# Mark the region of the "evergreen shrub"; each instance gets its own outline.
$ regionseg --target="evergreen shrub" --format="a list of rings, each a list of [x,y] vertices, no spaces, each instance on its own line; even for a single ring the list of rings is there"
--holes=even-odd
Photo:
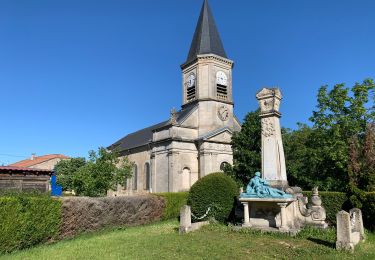
[[[53,199],[46,195],[26,194],[21,193],[0,197],[0,253],[10,252],[14,250],[26,248],[41,243],[52,240],[58,236],[61,223],[61,202]]]
[[[156,195],[163,198],[165,204],[163,213],[162,218],[162,220],[173,219],[177,219],[179,216],[181,207],[187,204],[187,202],[188,192],[168,192],[164,193],[158,193],[154,195]]]
[[[372,231],[375,231],[375,192],[367,192],[365,196],[365,199],[362,204],[362,211],[363,219],[365,227]]]
[[[210,206],[211,209],[208,216],[204,218],[212,217],[221,222],[227,221],[234,206],[236,198],[239,194],[239,192],[235,181],[231,177],[221,172],[216,173],[212,173],[198,180],[191,188],[188,197],[188,203],[191,207],[192,213],[198,218],[202,217],[207,211]],[[194,221],[199,219],[192,219]]]
[[[348,197],[346,193],[340,192],[319,192],[319,196],[321,197],[323,206],[326,210],[327,216],[327,221],[329,224],[336,225],[336,215],[340,210],[344,210],[348,211],[355,206],[351,205]],[[375,229],[375,224],[374,220],[375,212],[375,192],[363,192],[361,200],[361,208],[364,224],[365,227],[373,232]],[[309,197],[309,202],[312,192],[304,191],[303,194]]]

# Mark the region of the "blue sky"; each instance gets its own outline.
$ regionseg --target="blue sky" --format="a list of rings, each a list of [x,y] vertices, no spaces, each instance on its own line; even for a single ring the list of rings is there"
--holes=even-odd
[[[171,108],[179,108],[182,100],[180,66],[186,59],[203,0],[145,0],[141,1],[113,0],[54,0],[0,0],[0,107],[1,115],[0,140],[0,165],[20,160],[34,153],[41,155],[51,153],[60,153],[72,156],[86,156],[88,150],[111,144],[128,133],[167,119]],[[367,77],[375,78],[375,1],[369,0],[294,0],[241,0],[231,1],[209,0],[227,54],[235,63],[233,78],[235,113],[241,120],[250,111],[257,108],[255,94],[262,86],[277,86],[281,88],[284,98],[281,111],[283,115],[281,122],[284,127],[295,128],[297,122],[307,122],[316,104],[316,92],[321,85],[346,82],[348,86]]]

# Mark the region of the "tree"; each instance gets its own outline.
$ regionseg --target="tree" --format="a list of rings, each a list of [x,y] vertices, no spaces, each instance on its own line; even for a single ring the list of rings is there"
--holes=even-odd
[[[233,134],[232,140],[233,160],[233,166],[227,165],[224,170],[227,174],[231,176],[236,180],[244,185],[248,183],[251,177],[253,177],[254,173],[261,170],[261,123],[259,115],[260,110],[256,110],[247,114],[242,125],[241,131]]]
[[[373,102],[374,82],[368,78],[360,84],[356,83],[351,89],[344,87],[344,84],[337,84],[329,92],[327,86],[321,87],[318,92],[317,105],[317,109],[309,120],[314,124],[312,128],[305,126],[301,127],[297,130],[286,133],[284,137],[285,139],[287,166],[288,173],[294,178],[292,181],[306,189],[318,184],[322,190],[347,191],[349,182],[349,153],[350,143],[353,137],[363,138],[367,125],[374,122],[375,114]]]
[[[126,178],[130,178],[131,176],[132,163],[128,161],[127,157],[120,158],[118,153],[115,151],[109,152],[104,148],[99,148],[98,152],[92,151],[89,152],[89,158],[87,161],[81,158],[77,158],[65,161],[65,163],[58,163],[56,167],[56,172],[58,183],[62,184],[64,189],[70,189],[75,191],[77,195],[97,197],[98,196],[105,196],[108,190],[112,189],[116,189],[117,184],[123,184]]]
[[[375,191],[375,124],[369,124],[366,129],[366,131],[363,138],[358,138],[358,136],[353,136],[350,142],[349,151],[349,168],[348,166],[350,185],[350,190],[354,192],[357,188],[363,191]]]
[[[54,170],[57,177],[57,184],[61,185],[65,191],[68,190],[74,190],[73,177],[75,176],[78,169],[86,164],[86,159],[82,157],[77,157],[79,158],[72,158],[68,160],[62,160],[56,164],[55,168]]]

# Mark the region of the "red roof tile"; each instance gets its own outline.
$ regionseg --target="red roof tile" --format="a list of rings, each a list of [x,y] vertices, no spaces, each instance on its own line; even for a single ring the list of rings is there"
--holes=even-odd
[[[34,157],[34,159],[28,159],[24,160],[14,163],[8,165],[8,166],[23,167],[27,167],[25,168],[32,166],[49,160],[58,158],[61,159],[69,159],[70,157],[60,154],[48,154],[50,155],[38,156]]]

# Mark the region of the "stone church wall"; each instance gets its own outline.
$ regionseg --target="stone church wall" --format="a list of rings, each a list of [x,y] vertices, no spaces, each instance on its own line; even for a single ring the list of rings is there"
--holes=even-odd
[[[135,176],[135,171],[133,171],[133,177],[127,180],[124,180],[124,185],[119,185],[117,192],[114,193],[117,195],[129,195],[136,194],[149,193],[149,190],[146,190],[146,166],[145,168],[146,163],[151,164],[150,156],[150,150],[145,150],[139,152],[128,155],[129,161],[134,163],[136,168],[136,176]],[[135,186],[135,177],[137,181]],[[150,172],[151,170],[151,165],[150,166]]]

